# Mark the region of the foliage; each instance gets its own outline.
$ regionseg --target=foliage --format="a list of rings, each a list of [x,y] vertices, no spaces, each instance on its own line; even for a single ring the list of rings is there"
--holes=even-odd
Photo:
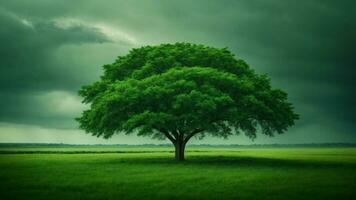
[[[205,46],[186,43],[177,43],[175,44],[164,44],[157,46],[147,46],[131,50],[126,56],[121,56],[112,64],[104,66],[104,74],[99,81],[87,86],[82,87],[79,94],[84,98],[83,102],[90,104],[90,109],[84,111],[81,117],[77,118],[81,128],[97,136],[108,138],[116,133],[123,132],[127,134],[137,131],[138,135],[149,135],[155,138],[162,139],[166,137],[174,143],[179,141],[185,144],[190,138],[196,135],[202,138],[207,134],[224,137],[243,131],[248,137],[255,138],[259,126],[265,135],[272,135],[276,132],[281,134],[299,118],[293,111],[293,107],[287,100],[287,94],[280,90],[271,88],[268,76],[256,74],[243,60],[237,59],[227,48],[219,49]]]

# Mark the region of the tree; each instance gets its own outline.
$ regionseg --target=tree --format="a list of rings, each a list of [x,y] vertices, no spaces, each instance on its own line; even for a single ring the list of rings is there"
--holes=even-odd
[[[258,130],[267,135],[273,136],[275,132],[281,134],[298,119],[298,115],[293,112],[292,104],[287,102],[287,94],[280,90],[271,88],[270,81],[266,75],[258,75],[242,60],[237,58],[226,48],[219,49],[200,45],[185,43],[155,45],[133,49],[125,56],[119,56],[113,64],[104,65],[104,74],[99,81],[87,86],[83,86],[78,93],[84,98],[83,103],[90,104],[90,108],[82,113],[77,120],[85,131],[99,137],[109,138],[116,133],[136,133],[141,136],[151,136],[158,139],[168,138],[175,147],[175,159],[184,161],[184,152],[186,144],[195,135],[201,139],[206,135],[218,136],[226,138],[233,134],[237,134],[242,131],[250,138],[255,138]]]

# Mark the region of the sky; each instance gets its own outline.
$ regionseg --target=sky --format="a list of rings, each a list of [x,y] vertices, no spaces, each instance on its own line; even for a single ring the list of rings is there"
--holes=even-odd
[[[77,144],[120,144],[169,143],[133,135],[116,135],[108,140],[94,137],[78,129],[78,124],[74,120],[87,106],[82,104],[77,92],[81,86],[99,79],[103,65],[114,62],[117,56],[126,54],[132,48],[163,43],[188,42],[203,44],[220,48],[227,47],[239,58],[244,59],[257,73],[266,74],[271,78],[273,87],[286,91],[300,118],[295,125],[282,135],[270,137],[259,134],[254,141],[242,135],[230,137],[228,140],[211,137],[202,140],[192,139],[191,144],[252,144],[279,143],[288,144],[303,143],[356,142],[355,121],[356,48],[355,8],[356,2],[352,0],[310,0],[306,1],[288,0],[254,0],[244,1],[222,0],[167,0],[123,1],[119,0],[97,1],[93,0],[59,1],[35,0],[28,1],[12,0],[1,0],[0,7],[0,142],[64,143]]]

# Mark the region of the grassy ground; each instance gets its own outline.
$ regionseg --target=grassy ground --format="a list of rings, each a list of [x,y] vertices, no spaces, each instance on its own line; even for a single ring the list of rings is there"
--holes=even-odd
[[[265,199],[356,199],[356,148],[223,148],[188,148],[186,154],[186,162],[178,163],[173,160],[172,148],[164,147],[148,147],[142,148],[122,147],[109,147],[45,148],[31,147],[33,148],[10,148],[0,149],[0,193],[2,199],[121,199]],[[65,152],[78,152],[73,155]],[[27,151],[33,154],[23,154]],[[57,152],[52,155],[50,151]],[[7,153],[13,151],[11,155]]]

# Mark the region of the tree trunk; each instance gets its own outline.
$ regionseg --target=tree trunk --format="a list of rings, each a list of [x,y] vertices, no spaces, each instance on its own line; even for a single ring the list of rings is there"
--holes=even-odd
[[[178,161],[184,161],[184,155],[185,147],[185,143],[183,141],[179,141],[178,143],[178,140],[175,144],[175,159]]]

